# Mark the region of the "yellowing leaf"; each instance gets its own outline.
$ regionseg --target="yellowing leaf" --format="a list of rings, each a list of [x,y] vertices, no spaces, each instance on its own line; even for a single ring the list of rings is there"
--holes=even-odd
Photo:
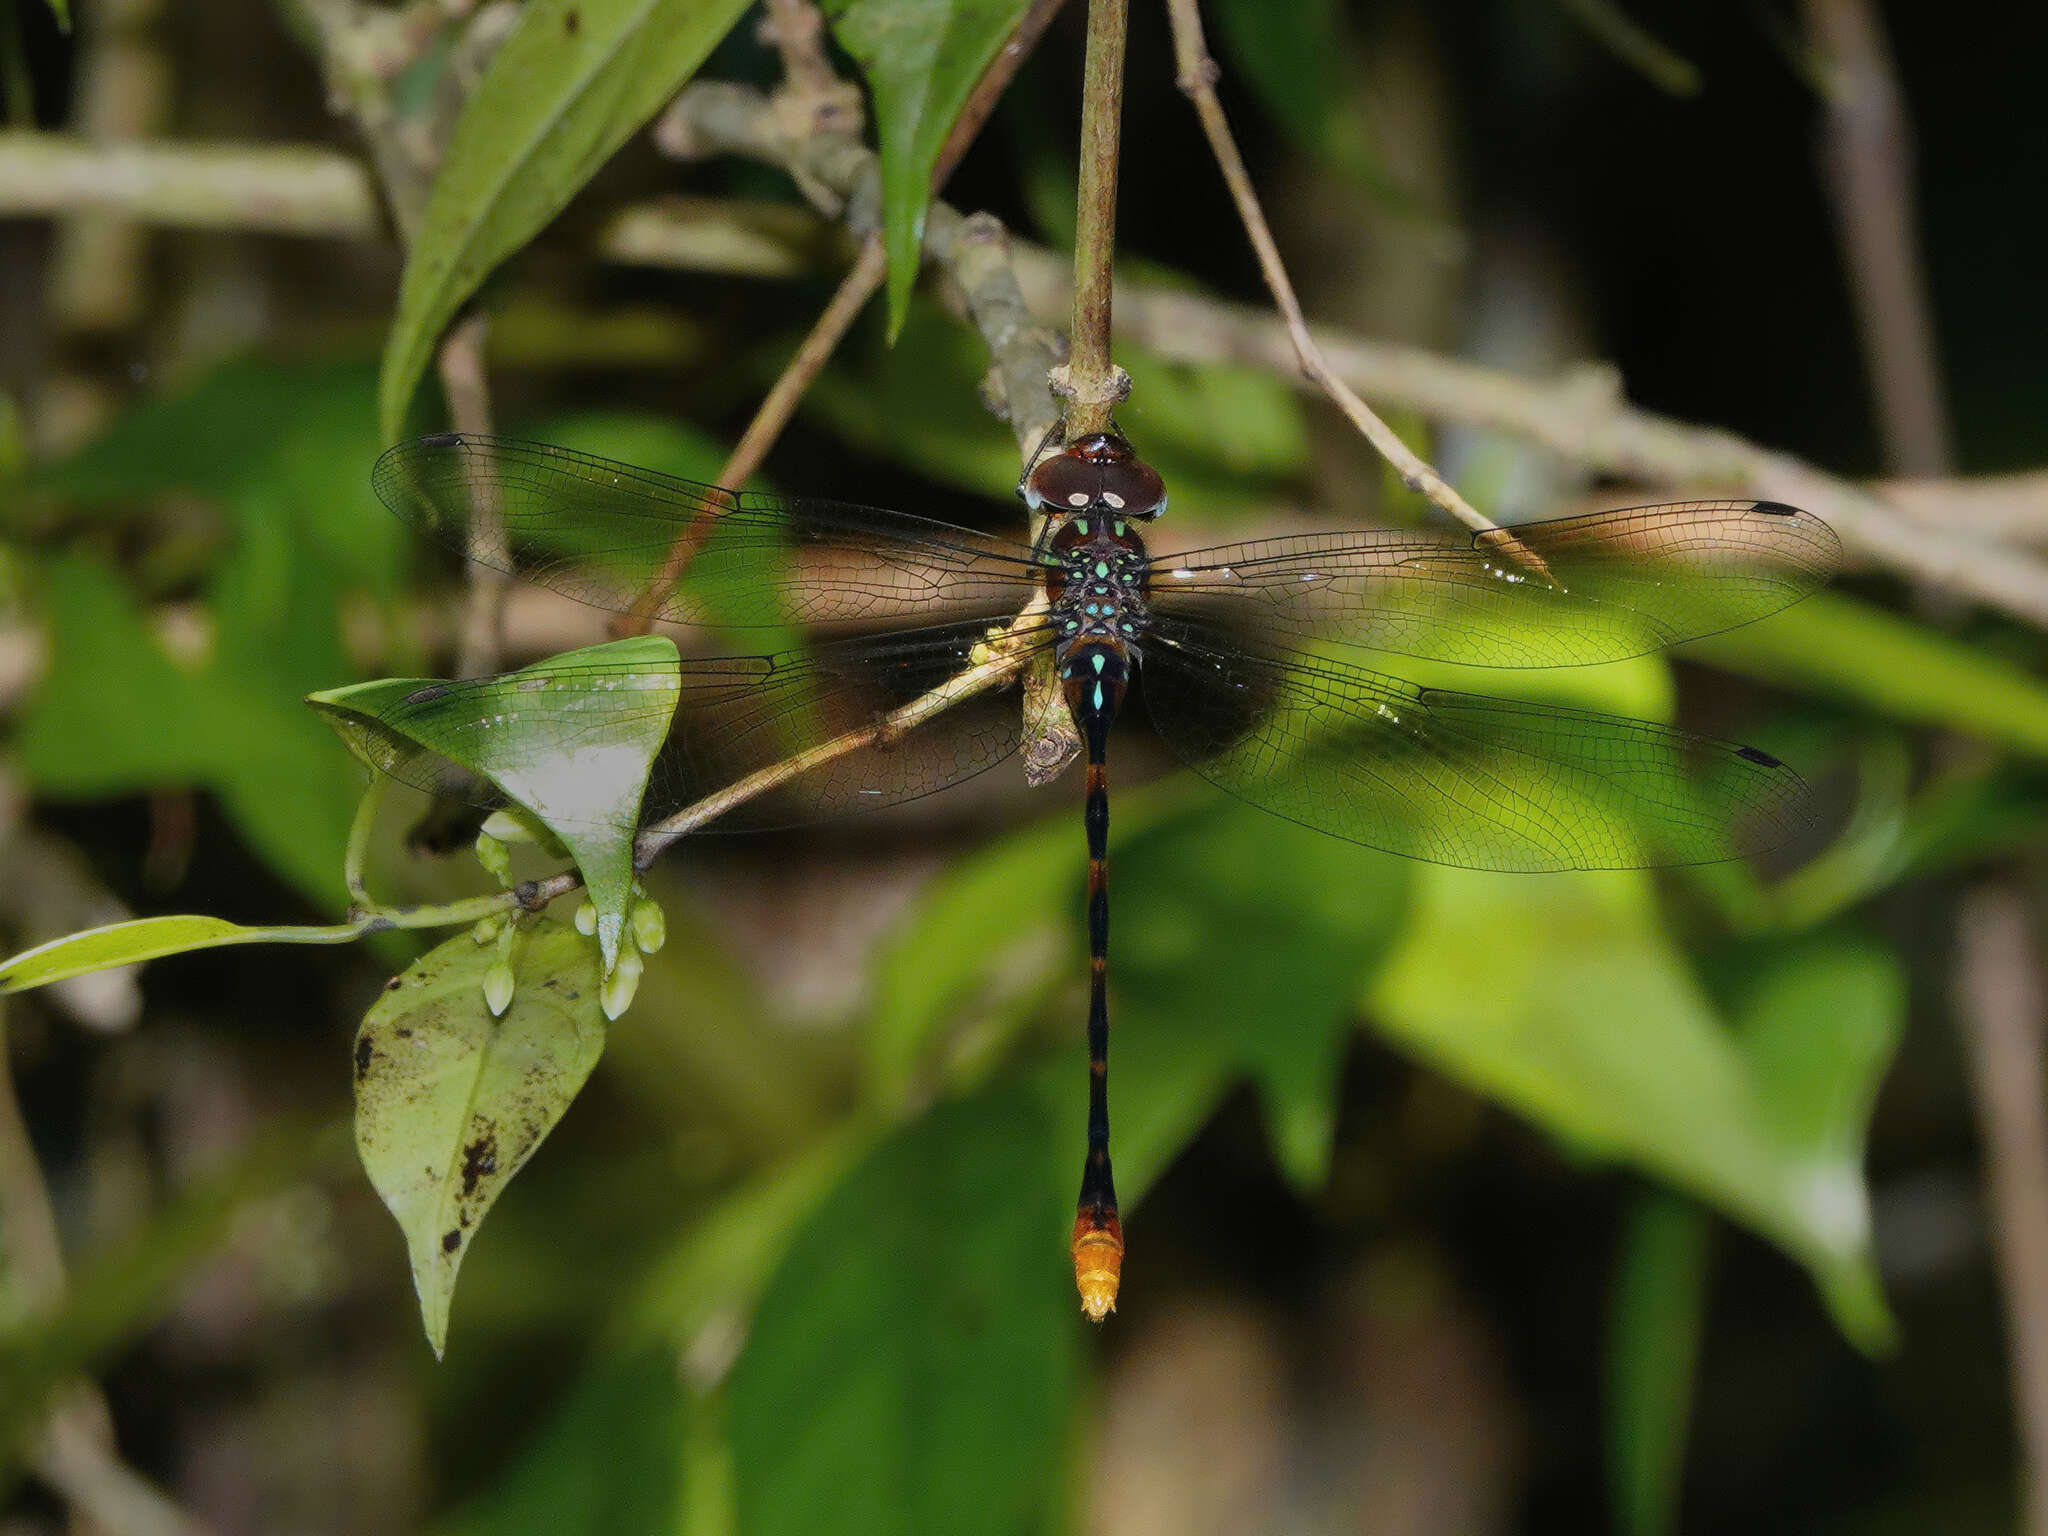
[[[363,1167],[405,1235],[426,1333],[438,1356],[444,1349],[452,1295],[463,1256],[486,1212],[560,1118],[598,1060],[606,1039],[596,952],[586,939],[544,919],[519,946],[518,988],[504,1016],[493,1019],[483,996],[483,977],[498,955],[464,933],[441,945],[396,977],[364,1020],[355,1043],[356,1139]]]

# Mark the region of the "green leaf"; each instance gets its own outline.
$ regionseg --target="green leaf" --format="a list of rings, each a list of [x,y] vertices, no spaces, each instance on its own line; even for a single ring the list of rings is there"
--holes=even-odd
[[[1116,940],[1111,952],[1113,1093],[1116,1123],[1132,1132],[1117,1164],[1134,1190],[1148,1182],[1155,1141],[1174,1151],[1211,1107],[1205,1095],[1160,1094],[1157,1085],[1181,1082],[1190,1064],[1207,1060],[1222,1084],[1247,1074],[1259,1087],[1281,1168],[1305,1192],[1320,1189],[1327,1175],[1335,1124],[1337,1076],[1354,1021],[1360,984],[1384,957],[1405,913],[1411,866],[1234,803],[1220,800],[1130,842],[1118,858],[1112,895]],[[1148,1136],[1147,1125],[1181,1123],[1180,1135]]]
[[[243,362],[224,364],[183,395],[138,404],[84,451],[38,475],[39,488],[103,518],[163,496],[200,497],[226,511],[232,540],[221,555],[202,543],[166,542],[144,566],[143,580],[181,585],[202,574],[213,639],[205,657],[173,665],[143,625],[123,582],[83,554],[58,557],[43,566],[39,597],[51,630],[52,663],[27,713],[26,734],[37,790],[58,797],[95,797],[185,785],[212,790],[251,847],[311,898],[331,905],[340,892],[335,877],[359,780],[296,700],[341,672],[340,618],[345,598],[363,591],[388,600],[398,587],[404,529],[365,494],[366,469],[375,449],[371,374],[361,365],[286,368]]]
[[[935,881],[877,964],[876,1001],[867,1035],[867,1099],[882,1106],[898,1107],[925,1077],[946,1076],[946,1064],[930,1060],[935,1044],[973,1047],[981,1063],[1012,1036],[1047,988],[1070,980],[1083,933],[1085,853],[1078,818],[1071,810],[1020,829],[957,863]],[[1109,843],[1115,858],[1132,839],[1188,810],[1188,783],[1115,796]]]
[[[866,1034],[867,1100],[887,1107],[902,1104],[936,1065],[928,1059],[936,1042],[971,1032],[961,1026],[1004,1011],[1006,1005],[1034,999],[1073,950],[1078,920],[1079,845],[1072,819],[1062,816],[1016,831],[954,864],[939,876],[877,963],[876,999]]]
[[[1015,1085],[939,1108],[878,1146],[806,1222],[765,1294],[728,1387],[739,1528],[755,1536],[918,1536],[922,1533],[1037,1531],[1053,1527],[1065,1501],[1064,1464],[1078,1341],[1063,1243],[1071,1218],[1067,1150],[1052,1139],[1052,1117],[1030,1089]]]
[[[168,786],[196,786],[214,790],[253,848],[311,898],[331,904],[339,893],[336,877],[361,779],[296,701],[305,683],[279,684],[272,670],[286,667],[283,657],[234,658],[218,653],[212,663],[190,671],[174,663],[146,628],[115,575],[93,559],[65,554],[39,564],[37,597],[49,625],[49,666],[24,712],[16,741],[24,770],[39,793],[61,799],[98,799]]]
[[[1860,1346],[1873,1351],[1889,1347],[1896,1332],[1882,1295],[1873,1259],[1870,1202],[1862,1169],[1867,1131],[1879,1088],[1903,1034],[1907,985],[1897,955],[1873,940],[1827,932],[1780,944],[1745,945],[1714,968],[1734,975],[1732,1011],[1742,1051],[1756,1086],[1765,1126],[1789,1162],[1792,1199],[1807,1225],[1824,1238],[1809,1263],[1840,1328]]]
[[[920,267],[922,238],[938,154],[973,89],[1029,7],[1029,0],[825,0],[824,11],[840,44],[860,64],[874,98],[889,271],[888,286],[889,331],[893,339],[908,317],[910,293]]]
[[[24,991],[83,974],[194,950],[250,943],[344,943],[362,936],[358,925],[249,927],[202,915],[143,918],[78,932],[47,942],[0,963],[0,996]]]
[[[847,1121],[842,1128],[737,1188],[700,1220],[651,1269],[615,1334],[636,1345],[657,1337],[683,1348],[723,1311],[749,1311],[786,1253],[792,1235],[841,1179],[854,1158],[869,1151],[875,1132],[867,1124]]]
[[[1694,1203],[1662,1192],[1641,1196],[1630,1213],[1624,1234],[1607,1346],[1607,1471],[1616,1527],[1626,1536],[1662,1536],[1673,1528],[1704,1318],[1710,1232],[1708,1215]]]
[[[1822,1164],[1789,1143],[1779,1122],[1772,1069],[1729,1035],[1657,920],[1649,877],[1632,871],[1519,878],[1420,865],[1413,919],[1367,998],[1380,1027],[1396,1044],[1536,1121],[1588,1154],[1625,1160],[1696,1195],[1781,1245],[1812,1272],[1849,1337],[1868,1348],[1883,1339],[1867,1297],[1854,1294],[1867,1265],[1866,1198],[1859,1171],[1838,1156]],[[1836,1064],[1862,1075],[1872,1070],[1860,1059]]]
[[[574,856],[598,916],[598,934],[607,972],[615,966],[633,888],[633,844],[651,765],[670,731],[681,690],[680,660],[672,640],[646,635],[568,652],[500,676],[451,684],[428,679],[388,679],[309,694],[307,698],[370,768],[420,783],[420,749],[484,777],[540,820]]]
[[[609,157],[675,95],[746,9],[746,0],[530,0],[461,111],[411,244],[379,386],[378,420],[385,439],[398,437],[408,404],[443,329],[496,265],[521,248],[560,211]]]
[[[182,394],[144,400],[124,412],[103,435],[68,460],[38,473],[36,486],[78,504],[130,503],[180,493],[219,503],[232,515],[238,537],[260,524],[279,524],[314,551],[316,565],[383,596],[395,591],[410,547],[406,530],[368,495],[368,470],[380,446],[374,428],[374,372],[362,363],[286,366],[250,360],[223,362]]]
[[[1810,1263],[1841,1328],[1867,1349],[1885,1347],[1894,1332],[1873,1269],[1868,1196],[1861,1173],[1865,1136],[1879,1083],[1904,1027],[1905,984],[1897,959],[1880,945],[1839,934],[1738,945],[1709,966],[1735,996],[1735,1032],[1756,1089],[1763,1124],[1789,1161],[1793,1200],[1808,1207],[1810,1226],[1835,1235],[1831,1256]],[[1706,1214],[1690,1203],[1661,1193],[1639,1201],[1624,1237],[1608,1350],[1608,1473],[1617,1526],[1630,1536],[1660,1536],[1673,1526],[1704,1313],[1710,1233]]]
[[[635,1536],[676,1530],[684,1471],[682,1452],[691,1412],[671,1352],[645,1351],[601,1362],[590,1371],[496,1487],[435,1528],[443,1536]]]
[[[544,919],[527,934],[518,950],[516,995],[502,1017],[493,1018],[483,998],[483,979],[498,953],[465,933],[439,946],[396,977],[363,1021],[355,1045],[357,1145],[364,1169],[405,1235],[426,1333],[438,1357],[445,1347],[450,1305],[460,1264],[486,1212],[563,1114],[599,1058],[606,1038],[594,947],[569,929]]]
[[[1678,654],[1794,688],[1846,700],[1901,721],[1945,726],[2036,756],[2048,756],[2048,684],[2027,671],[1876,606],[1839,593],[1823,591],[1770,618],[1683,646]]]

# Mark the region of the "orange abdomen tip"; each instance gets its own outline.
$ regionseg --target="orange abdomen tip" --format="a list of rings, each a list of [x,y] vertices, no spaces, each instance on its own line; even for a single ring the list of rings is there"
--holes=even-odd
[[[1083,1311],[1091,1321],[1101,1323],[1115,1308],[1124,1248],[1119,1219],[1113,1211],[1104,1216],[1085,1210],[1076,1219],[1072,1241],[1075,1276]]]

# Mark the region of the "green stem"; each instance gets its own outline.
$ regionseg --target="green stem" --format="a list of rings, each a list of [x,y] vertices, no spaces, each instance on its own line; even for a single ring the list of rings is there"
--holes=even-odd
[[[356,810],[345,851],[344,880],[354,911],[373,911],[376,905],[368,893],[364,876],[368,847],[377,812],[386,793],[388,781],[384,774],[373,772]]]
[[[1128,388],[1111,359],[1111,299],[1127,0],[1090,0],[1085,60],[1075,248],[1075,284],[1067,380],[1069,393],[1066,417],[1069,438],[1109,429],[1112,410]]]

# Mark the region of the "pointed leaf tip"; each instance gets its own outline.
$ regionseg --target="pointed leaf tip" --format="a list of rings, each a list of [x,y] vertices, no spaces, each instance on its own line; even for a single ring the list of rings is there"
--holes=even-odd
[[[601,1055],[606,1035],[596,954],[589,942],[560,925],[542,919],[519,946],[515,989],[502,1016],[494,1019],[485,998],[486,974],[505,962],[461,932],[399,975],[363,1020],[355,1045],[356,1139],[364,1169],[405,1235],[426,1335],[438,1358],[445,1347],[453,1291],[464,1253],[491,1205],[565,1112]]]
[[[884,242],[888,257],[888,333],[892,344],[903,328],[921,259],[921,247],[937,159],[973,90],[1029,8],[1030,0],[826,0],[824,8],[836,39],[860,65],[874,97],[884,208]]]

